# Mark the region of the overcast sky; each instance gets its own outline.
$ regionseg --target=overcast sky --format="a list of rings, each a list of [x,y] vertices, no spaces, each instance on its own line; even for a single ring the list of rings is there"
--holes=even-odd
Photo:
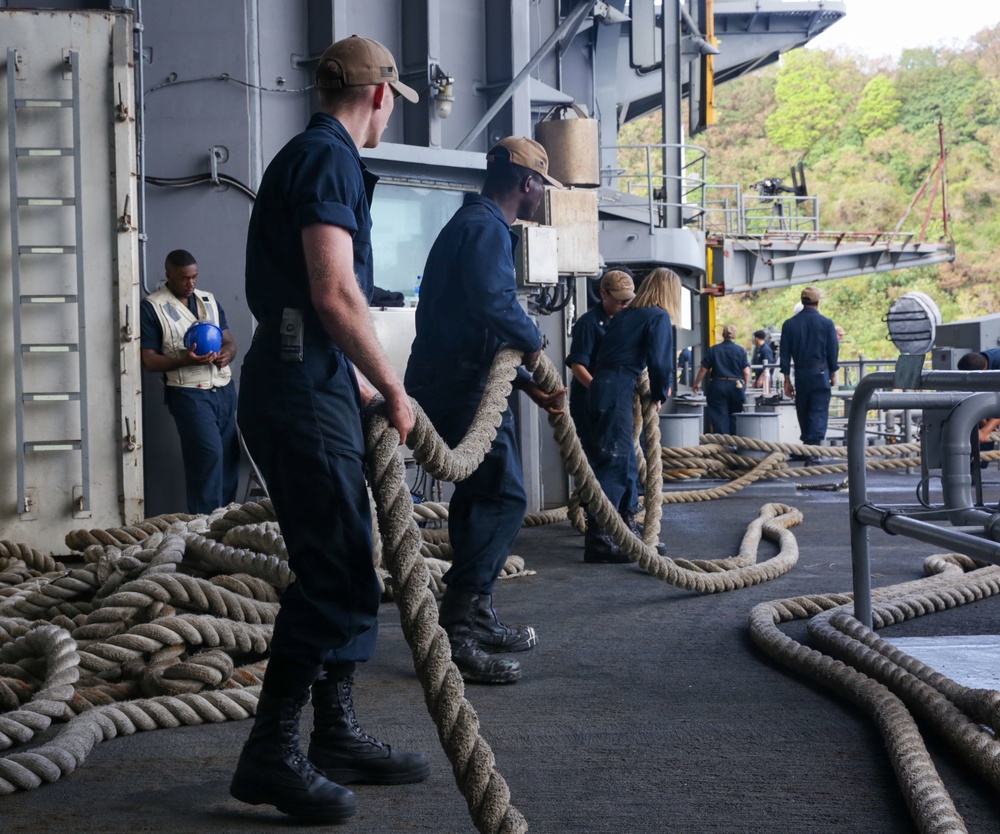
[[[810,42],[810,46],[823,49],[834,49],[842,45],[874,57],[883,55],[898,59],[903,49],[926,46],[951,45],[955,40],[964,41],[985,27],[1000,24],[1000,8],[991,0],[846,0],[847,15]]]

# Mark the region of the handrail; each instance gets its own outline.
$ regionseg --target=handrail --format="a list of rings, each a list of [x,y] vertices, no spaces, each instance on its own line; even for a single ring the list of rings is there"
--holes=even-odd
[[[707,183],[707,151],[699,146],[673,143],[654,143],[654,144],[606,146],[603,150],[613,150],[617,153],[632,151],[640,152],[640,172],[631,174],[626,167],[603,168],[600,173],[602,185],[616,190],[623,196],[632,200],[618,200],[616,204],[625,207],[644,208],[650,228],[663,227],[668,208],[680,208],[686,224],[704,229],[705,204],[704,199]],[[654,162],[654,155],[662,159],[666,151],[680,149],[685,160],[680,174],[668,175],[662,172],[662,161]],[[667,183],[679,182],[681,199],[679,203],[657,197],[669,193]]]
[[[617,159],[624,152],[627,164],[601,167],[599,200],[605,204],[643,210],[650,229],[666,227],[668,216],[679,213],[685,227],[698,229],[710,235],[780,240],[786,235],[798,239],[800,243],[832,241],[837,255],[847,250],[846,244],[866,240],[870,254],[894,253],[893,245],[904,249],[912,243],[914,253],[923,245],[929,245],[925,238],[927,219],[918,239],[913,242],[914,233],[900,231],[903,220],[891,231],[836,232],[820,230],[820,197],[791,193],[791,189],[782,189],[780,193],[746,193],[739,184],[710,183],[707,176],[707,149],[684,143],[651,143],[602,146],[600,150]],[[680,174],[666,174],[664,160],[668,151],[679,152],[683,161]],[[773,263],[790,263],[803,257],[796,254]],[[935,172],[943,180],[943,152]],[[666,194],[680,192],[679,202],[665,200]],[[810,252],[810,257],[821,259],[830,255]]]
[[[880,389],[891,390],[899,385],[894,373],[881,372],[868,375],[860,383],[853,398],[848,423],[848,479],[850,510],[850,524],[855,617],[868,627],[872,627],[871,553],[868,533],[869,527],[879,527],[891,534],[900,534],[996,563],[1000,562],[1000,547],[997,543],[956,530],[937,527],[907,515],[907,508],[902,506],[877,506],[868,499],[865,457],[866,413],[878,401]],[[980,371],[965,372],[945,371],[923,371],[916,389],[905,393],[911,408],[919,408],[936,403],[937,392],[987,392],[995,396],[1000,383],[1000,372]],[[973,413],[963,428],[970,429],[975,423]],[[922,511],[927,508],[919,507],[914,511]]]

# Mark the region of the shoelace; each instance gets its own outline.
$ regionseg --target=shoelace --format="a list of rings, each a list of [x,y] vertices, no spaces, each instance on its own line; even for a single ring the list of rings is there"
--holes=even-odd
[[[348,696],[341,698],[342,707],[346,714],[350,726],[352,730],[359,739],[375,746],[380,749],[388,747],[381,742],[367,734],[357,719],[354,711],[352,698]]]
[[[307,757],[302,752],[298,745],[286,745],[286,750],[289,755],[288,761],[291,768],[305,780],[311,781],[321,775],[319,771]]]

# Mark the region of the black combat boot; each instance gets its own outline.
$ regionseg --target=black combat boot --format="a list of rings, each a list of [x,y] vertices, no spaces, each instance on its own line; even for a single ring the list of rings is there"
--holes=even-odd
[[[242,750],[230,788],[230,795],[247,804],[268,804],[291,816],[315,822],[340,822],[352,816],[356,809],[355,796],[351,791],[329,780],[319,772],[301,751],[299,729],[301,711],[308,699],[308,695],[298,698],[278,698],[262,692],[259,700],[254,726]]]
[[[475,620],[472,627],[472,634],[486,653],[527,651],[537,645],[537,636],[533,627],[529,626],[510,627],[500,622],[493,605],[493,597],[489,594],[480,594]]]
[[[387,785],[407,784],[426,780],[430,771],[429,761],[424,754],[396,751],[367,734],[360,725],[355,715],[352,696],[353,676],[337,680],[314,684],[312,691],[312,701],[314,712],[314,727],[307,757],[329,780],[343,784],[357,783]]]
[[[474,632],[480,607],[482,595],[468,592],[457,591],[449,587],[445,592],[440,605],[439,623],[448,635],[453,660],[465,681],[492,684],[513,683],[521,678],[521,667],[518,661],[508,658],[494,656],[485,652]]]
[[[638,539],[643,540],[644,534],[644,526],[637,521],[635,512],[629,512],[622,515],[623,519],[630,530]],[[659,556],[665,556],[667,552],[667,545],[662,542],[657,542],[654,547]]]
[[[583,560],[586,563],[611,563],[622,564],[630,562],[629,557],[602,530],[595,519],[588,519]]]

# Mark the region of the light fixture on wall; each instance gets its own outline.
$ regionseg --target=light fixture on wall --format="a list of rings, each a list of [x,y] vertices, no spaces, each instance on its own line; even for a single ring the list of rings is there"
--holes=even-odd
[[[454,79],[450,76],[436,63],[432,63],[429,68],[430,76],[430,86],[435,104],[435,112],[439,119],[447,119],[451,114],[454,101]]]

